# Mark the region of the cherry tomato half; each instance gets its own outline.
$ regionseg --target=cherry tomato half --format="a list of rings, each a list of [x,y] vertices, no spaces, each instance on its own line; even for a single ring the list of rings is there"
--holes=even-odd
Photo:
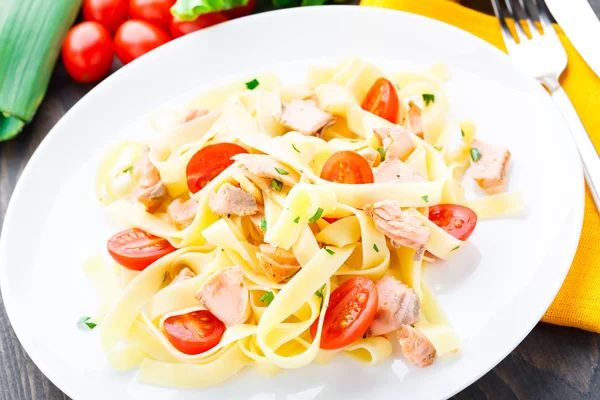
[[[131,19],[143,20],[167,31],[169,28],[170,23],[173,17],[170,12],[170,8],[175,4],[176,0],[129,0],[129,15]]]
[[[395,86],[388,80],[384,78],[379,78],[371,88],[363,101],[362,106],[363,109],[381,117],[393,123],[397,122],[399,107],[399,101]]]
[[[247,4],[248,5],[238,7],[228,10],[227,9],[224,13],[229,19],[233,19],[246,16],[252,13],[253,10],[256,5],[257,1],[255,0],[249,0]]]
[[[165,320],[164,325],[165,332],[168,339],[178,350],[186,354],[193,355],[205,352],[216,346],[220,341],[222,336],[225,331],[225,325],[211,313],[205,309],[184,314],[171,316]]]
[[[128,20],[120,26],[116,33],[114,38],[115,52],[117,56],[123,64],[127,64],[135,59],[160,46],[166,43],[170,40],[170,36],[163,30],[145,21],[137,20]]]
[[[108,74],[113,60],[113,44],[109,33],[100,23],[87,21],[76,25],[70,29],[64,40],[62,51],[62,59],[68,73],[75,80],[82,83],[89,83],[99,80]]]
[[[456,238],[463,241],[467,240],[474,230],[477,223],[477,216],[475,212],[469,208],[460,205],[450,204],[440,204],[429,208],[429,219],[434,223],[446,231],[451,235]]]
[[[204,147],[194,154],[188,163],[186,169],[187,182],[190,192],[195,193],[199,191],[235,161],[230,158],[237,154],[247,153],[246,149],[233,143],[217,143]]]
[[[111,34],[115,32],[120,25],[127,19],[128,7],[128,0],[84,0],[83,7],[83,16],[86,21],[96,21],[105,27]]]
[[[170,253],[176,250],[166,239],[152,235],[138,228],[133,228],[119,232],[110,238],[107,243],[107,249],[112,258],[119,264],[126,268],[133,270],[142,270],[157,260]]]
[[[373,172],[367,161],[357,153],[353,151],[340,151],[332,155],[326,162],[321,172],[320,178],[333,182],[351,184],[365,184],[374,182]]]
[[[363,336],[373,321],[378,305],[378,295],[375,284],[369,279],[364,277],[354,277],[341,284],[331,295],[324,319],[320,348],[328,350],[340,349],[353,343]],[[318,321],[316,319],[310,329],[311,335],[314,339],[317,333]]]
[[[171,35],[174,39],[188,34],[226,21],[229,19],[221,12],[214,12],[210,13],[199,15],[196,20],[190,21],[182,21],[175,17],[172,20],[170,26],[170,31]]]

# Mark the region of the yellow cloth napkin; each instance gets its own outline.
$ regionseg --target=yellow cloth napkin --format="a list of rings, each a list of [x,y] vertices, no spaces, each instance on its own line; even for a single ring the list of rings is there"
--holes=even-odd
[[[600,333],[600,218],[586,186],[585,216],[579,246],[568,275],[552,304],[541,321],[559,325],[575,327]],[[496,18],[467,8],[458,4],[442,0],[362,0],[360,5],[392,8],[430,17],[466,30],[506,52],[499,23]],[[569,58],[568,68],[562,76],[561,83],[568,94],[596,147],[600,149],[600,84],[600,80],[589,67],[571,44],[559,27],[558,32]]]

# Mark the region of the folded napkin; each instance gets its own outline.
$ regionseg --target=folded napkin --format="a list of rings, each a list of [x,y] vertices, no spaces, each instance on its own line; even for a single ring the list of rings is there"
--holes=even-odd
[[[589,192],[586,186],[585,213],[582,233],[578,249],[567,277],[558,294],[542,319],[543,322],[580,328],[600,333],[600,218]],[[422,15],[442,21],[468,31],[506,52],[498,20],[494,17],[467,8],[458,4],[442,0],[362,0],[360,5],[391,8]],[[561,79],[561,83],[574,105],[597,150],[600,146],[600,80],[580,56],[558,26],[557,31],[568,54],[568,67]]]

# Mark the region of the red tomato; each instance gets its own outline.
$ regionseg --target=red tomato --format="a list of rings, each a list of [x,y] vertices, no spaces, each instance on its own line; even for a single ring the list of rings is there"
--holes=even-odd
[[[193,355],[205,352],[216,346],[220,341],[222,336],[225,331],[225,325],[211,313],[205,309],[184,314],[172,316],[166,319],[164,323],[164,327],[167,338],[178,350],[186,354]]]
[[[391,122],[396,124],[399,110],[399,101],[395,86],[388,80],[384,78],[379,78],[371,88],[362,103],[362,108]]]
[[[434,223],[456,238],[463,241],[467,240],[475,228],[478,219],[476,213],[468,207],[452,204],[441,204],[429,208],[429,219]]]
[[[238,7],[228,10],[227,9],[224,13],[229,19],[233,19],[241,17],[246,16],[252,13],[253,10],[256,5],[256,0],[249,0],[247,4],[248,5]]]
[[[375,285],[370,279],[363,277],[354,277],[341,284],[331,295],[324,319],[320,348],[328,350],[335,350],[348,346],[363,336],[371,324],[375,316],[378,305],[378,295]],[[317,332],[318,319],[314,321],[310,329],[311,334],[314,340]]]
[[[323,219],[329,223],[329,224],[333,224],[333,223],[338,221],[341,218],[330,218],[324,217],[321,219]]]
[[[119,232],[110,238],[107,243],[107,249],[112,258],[119,264],[126,268],[133,270],[142,270],[157,260],[170,253],[176,250],[166,239],[152,235],[138,228],[133,228]]]
[[[173,18],[170,12],[170,8],[175,4],[176,0],[129,0],[129,16],[133,19],[144,20],[167,31],[172,18]]]
[[[138,20],[128,20],[120,26],[116,33],[114,38],[115,52],[117,56],[124,64],[128,63],[154,49],[168,42],[170,38],[167,32],[147,22]]]
[[[237,154],[247,153],[246,149],[233,143],[218,143],[204,147],[194,154],[188,163],[186,170],[187,182],[190,192],[195,193],[199,191],[235,161],[230,158]]]
[[[87,21],[76,25],[70,29],[64,40],[62,51],[62,59],[68,73],[75,80],[82,83],[87,83],[97,81],[107,75],[110,69],[113,58],[113,47],[111,38],[109,33],[100,23]]]
[[[128,0],[84,0],[83,7],[83,15],[85,20],[90,21],[95,21],[103,25],[110,33],[114,33],[121,24],[127,19],[128,7]]]
[[[353,151],[339,151],[331,156],[326,162],[321,172],[320,178],[333,182],[351,184],[360,184],[373,183],[374,181],[372,170],[367,161],[357,153]]]
[[[171,35],[174,39],[199,30],[224,22],[228,20],[226,16],[221,12],[212,12],[214,13],[202,14],[196,20],[190,21],[182,21],[175,17],[172,20],[170,26],[170,31]]]

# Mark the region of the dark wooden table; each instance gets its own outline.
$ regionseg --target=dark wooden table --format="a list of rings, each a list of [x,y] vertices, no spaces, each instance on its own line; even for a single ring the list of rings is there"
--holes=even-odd
[[[494,369],[454,398],[459,400],[482,399],[525,399],[529,400],[546,399],[568,400],[573,399],[600,399],[600,373],[597,368],[600,358],[600,336],[589,332],[540,323],[514,351]],[[63,114],[94,86],[76,84],[67,75],[60,63],[54,73],[46,96],[34,120],[18,138],[6,143],[0,143],[0,227],[12,192],[23,168],[40,142]],[[32,400],[68,398],[41,373],[22,348],[11,327],[0,296],[0,399]],[[466,4],[481,11],[492,12],[488,0],[464,0]],[[600,5],[600,0],[592,0],[596,6]]]

